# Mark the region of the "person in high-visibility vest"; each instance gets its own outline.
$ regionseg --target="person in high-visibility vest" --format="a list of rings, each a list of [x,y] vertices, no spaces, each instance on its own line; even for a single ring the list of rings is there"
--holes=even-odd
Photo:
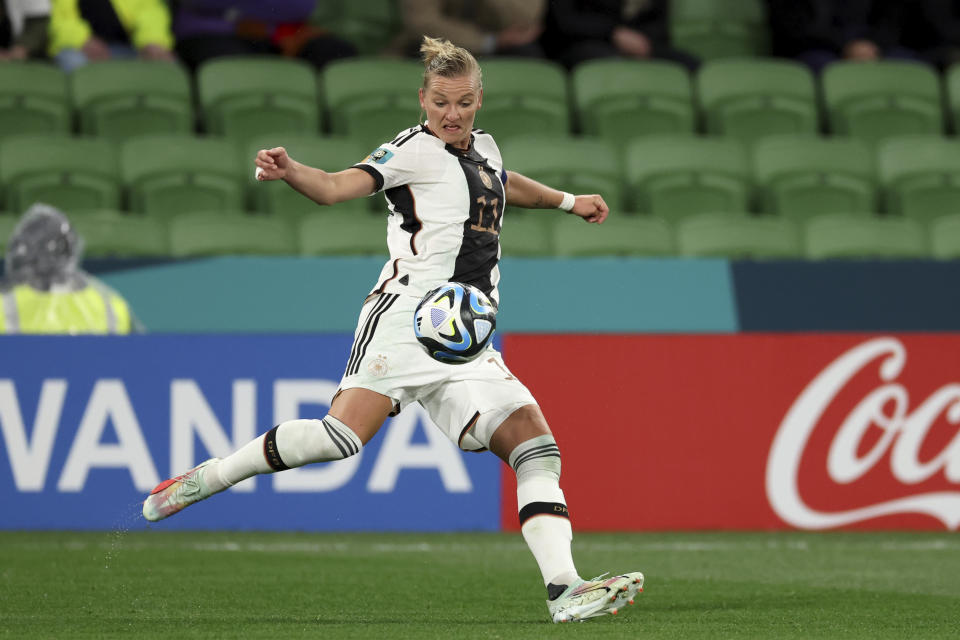
[[[0,285],[0,334],[127,334],[141,329],[127,303],[119,294],[80,268],[83,242],[63,213],[50,205],[35,204],[26,211],[10,237],[5,258],[5,276]]]

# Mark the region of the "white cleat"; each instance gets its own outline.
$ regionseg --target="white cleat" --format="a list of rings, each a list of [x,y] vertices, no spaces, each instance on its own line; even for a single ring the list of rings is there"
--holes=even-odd
[[[143,517],[149,521],[158,521],[177,513],[189,505],[209,497],[212,493],[204,482],[200,470],[211,463],[218,462],[220,458],[212,458],[205,461],[196,467],[177,477],[162,482],[153,489],[143,504]]]
[[[590,618],[608,614],[616,615],[619,609],[628,604],[633,604],[636,594],[643,591],[644,575],[639,572],[633,572],[602,580],[603,576],[587,581],[581,580],[571,585],[555,600],[546,602],[554,623],[573,621],[581,621]]]

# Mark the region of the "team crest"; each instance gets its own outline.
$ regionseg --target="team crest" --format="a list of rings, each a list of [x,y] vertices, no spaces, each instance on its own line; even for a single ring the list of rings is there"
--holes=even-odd
[[[393,152],[381,147],[380,147],[367,156],[364,162],[369,162],[371,161],[378,164],[383,164],[389,160],[393,156]]]
[[[370,375],[378,378],[385,376],[389,369],[386,357],[379,353],[376,358],[370,362],[367,368]]]
[[[491,178],[482,165],[481,164],[478,168],[479,177],[484,186],[488,189],[493,189],[493,183]]]

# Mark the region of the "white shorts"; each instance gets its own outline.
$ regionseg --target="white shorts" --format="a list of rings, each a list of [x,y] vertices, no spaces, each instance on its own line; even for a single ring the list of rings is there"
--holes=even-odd
[[[414,313],[420,298],[386,293],[371,297],[363,306],[346,370],[340,384],[340,389],[365,388],[389,397],[395,402],[398,411],[412,402],[419,402],[438,426],[463,450],[480,451],[488,447],[492,434],[509,415],[522,406],[536,403],[531,393],[505,366],[500,353],[491,346],[478,358],[466,364],[445,364],[432,359],[416,339],[413,327]]]

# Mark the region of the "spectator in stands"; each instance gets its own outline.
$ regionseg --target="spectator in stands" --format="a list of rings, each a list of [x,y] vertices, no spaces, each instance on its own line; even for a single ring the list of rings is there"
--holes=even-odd
[[[903,28],[903,45],[918,51],[923,59],[944,69],[960,61],[960,0],[916,0],[917,7],[907,15]]]
[[[44,57],[47,45],[47,31],[49,22],[50,6],[49,0],[0,0],[0,61],[15,60]]]
[[[316,5],[316,0],[286,0],[282,2],[265,2],[261,0],[178,0],[174,16],[174,32],[177,42],[177,55],[193,69],[206,60],[227,55],[276,54],[305,59],[319,69],[332,60],[357,55],[357,49],[353,44],[309,22]]]
[[[170,15],[164,0],[54,0],[51,17],[49,53],[65,71],[71,71],[90,62],[119,58],[136,58],[170,61],[175,60],[172,52],[173,38],[170,28]]]
[[[918,59],[917,53],[901,45],[901,26],[911,11],[911,3],[900,0],[768,0],[768,12],[774,55],[793,58],[805,63],[815,71],[820,71],[826,64],[839,59],[859,61],[869,61],[884,58]]]
[[[665,59],[679,62],[694,71],[700,62],[695,56],[671,47],[669,36],[669,0],[551,0],[547,14],[546,27],[542,42],[548,55],[570,68],[590,59],[613,57],[622,57],[632,59]]]
[[[0,333],[59,334],[127,334],[141,329],[124,298],[79,268],[83,243],[63,213],[49,205],[35,204],[26,211],[11,235],[5,259],[5,278],[0,284]]]
[[[400,10],[404,31],[395,46],[398,52],[410,56],[418,55],[419,47],[424,35],[446,39],[476,55],[492,55],[541,57],[545,54],[538,41],[543,29],[546,0],[400,0]]]

